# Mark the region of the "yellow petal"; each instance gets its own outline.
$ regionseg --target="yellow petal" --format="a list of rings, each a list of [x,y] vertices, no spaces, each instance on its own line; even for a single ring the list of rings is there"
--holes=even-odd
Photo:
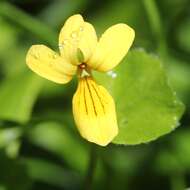
[[[105,31],[105,32],[101,37],[95,50],[95,51],[90,59],[87,64],[92,68],[97,70],[100,71],[108,71],[112,69],[121,61],[128,51],[134,39],[135,34],[133,29],[128,26],[129,25],[123,24],[118,24],[111,27]]]
[[[77,67],[75,66],[74,66],[66,61],[55,52],[49,48],[43,45],[33,45],[29,50],[26,57],[26,62],[30,69],[42,77],[57,83],[64,83],[62,84],[69,82],[72,78],[72,74],[73,76],[76,72]]]
[[[115,106],[114,102],[112,98],[105,88],[95,83],[95,81],[90,77],[84,77],[80,79],[78,87],[76,92],[73,98],[73,109],[74,119],[77,127],[82,137],[83,137],[89,141],[97,144],[103,146],[105,146],[112,141],[115,136],[117,135],[118,131],[117,121],[116,116]]]
[[[83,53],[84,57],[84,61],[86,62],[92,54],[93,51],[97,43],[97,38],[96,33],[93,26],[91,24],[84,21],[81,15],[74,15],[69,18],[65,23],[62,29],[61,30],[59,37],[59,44],[61,55],[67,59],[70,62],[75,65],[77,65],[81,63],[78,59],[77,54],[78,48]]]

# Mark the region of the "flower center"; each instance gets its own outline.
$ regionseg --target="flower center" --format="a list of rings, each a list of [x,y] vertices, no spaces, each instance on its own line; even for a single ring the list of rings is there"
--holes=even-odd
[[[84,63],[83,63],[79,65],[79,68],[82,69],[86,69],[87,65]]]
[[[79,78],[82,78],[87,76],[91,76],[91,73],[90,68],[85,64],[87,63],[80,63],[82,64],[78,65],[78,74]]]

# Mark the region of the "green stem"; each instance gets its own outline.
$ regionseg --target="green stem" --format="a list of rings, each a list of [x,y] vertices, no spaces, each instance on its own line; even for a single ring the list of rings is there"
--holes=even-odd
[[[91,190],[93,186],[93,183],[94,175],[97,163],[97,150],[95,146],[96,145],[92,145],[90,152],[90,156],[89,163],[86,176],[85,181],[85,185],[84,189],[89,190]]]
[[[31,32],[40,38],[48,43],[48,44],[55,45],[54,43],[56,43],[56,34],[53,30],[42,23],[34,18],[30,16],[21,10],[19,9],[7,2],[0,2],[0,16],[7,18],[14,22],[18,24],[27,30]]]
[[[165,34],[163,28],[163,27],[160,16],[159,11],[155,2],[155,0],[143,0],[144,8],[145,8],[152,32],[157,42],[158,46],[157,48],[160,53],[165,53],[167,48],[166,40],[165,38]]]

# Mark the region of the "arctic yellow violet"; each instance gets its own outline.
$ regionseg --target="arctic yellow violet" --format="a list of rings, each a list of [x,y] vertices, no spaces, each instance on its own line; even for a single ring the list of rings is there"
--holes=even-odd
[[[117,24],[107,29],[103,34],[99,40],[97,40],[97,36],[94,27],[89,23],[84,21],[81,15],[72,15],[65,23],[59,35],[59,43],[60,55],[44,45],[33,45],[29,50],[26,57],[26,62],[30,69],[39,75],[47,79],[57,83],[63,84],[67,83],[72,79],[73,75],[77,74],[79,82],[76,92],[73,98],[73,114],[76,125],[82,137],[91,142],[104,146],[111,142],[118,133],[118,129],[115,106],[113,99],[106,89],[102,86],[97,84],[93,78],[91,71],[92,70],[103,72],[109,71],[119,64],[119,63],[126,54],[132,44],[135,35],[134,30],[125,24]]]

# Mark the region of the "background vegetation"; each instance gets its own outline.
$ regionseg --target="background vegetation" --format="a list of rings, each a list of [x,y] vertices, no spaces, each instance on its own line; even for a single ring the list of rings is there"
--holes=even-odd
[[[0,190],[25,190],[98,189],[136,190],[143,189],[183,190],[190,187],[190,131],[189,127],[190,113],[190,64],[190,14],[189,10],[190,4],[189,0],[122,0],[118,1],[112,0],[92,1],[84,0],[14,0],[6,1],[0,0],[0,7]],[[95,27],[99,36],[108,27],[119,22],[123,22],[128,24],[136,30],[136,37],[133,48],[122,64],[129,68],[130,84],[128,79],[124,88],[122,88],[123,83],[118,79],[113,83],[121,89],[112,88],[111,91],[121,109],[118,113],[119,117],[135,121],[134,127],[124,132],[131,141],[124,144],[139,144],[134,146],[128,145],[120,145],[110,144],[107,148],[98,147],[87,142],[80,137],[75,127],[72,116],[72,96],[76,88],[76,81],[64,86],[54,84],[35,75],[26,67],[25,60],[26,52],[32,44],[45,44],[57,50],[57,37],[61,27],[67,18],[75,13],[81,13],[87,21],[91,22]],[[139,105],[135,103],[135,112],[131,115],[129,103],[144,95],[135,90],[140,88],[144,91],[144,84],[134,80],[140,75],[144,79],[155,79],[154,83],[155,87],[152,91],[147,91],[148,96],[151,100]],[[156,138],[161,135],[171,131],[174,127],[167,128],[170,122],[169,118],[176,116],[175,126],[182,114],[182,103],[170,93],[175,92],[185,105],[186,109],[177,129],[171,133],[147,144],[140,144]],[[147,107],[150,112],[149,125],[138,118],[143,118]],[[96,77],[109,88],[108,81],[113,79],[107,79],[105,75]],[[116,70],[117,74],[125,77],[122,66]],[[163,70],[165,72],[173,91],[169,90]],[[139,136],[135,136],[140,128],[142,123],[143,129]],[[156,96],[161,97],[157,105],[154,100]],[[121,107],[125,102],[129,109]],[[157,68],[161,62],[164,68]],[[122,139],[116,139],[115,142],[123,142]],[[125,118],[122,114],[130,115]],[[122,121],[126,126],[128,122]],[[177,106],[172,103],[177,101]],[[135,67],[129,67],[134,63]]]

